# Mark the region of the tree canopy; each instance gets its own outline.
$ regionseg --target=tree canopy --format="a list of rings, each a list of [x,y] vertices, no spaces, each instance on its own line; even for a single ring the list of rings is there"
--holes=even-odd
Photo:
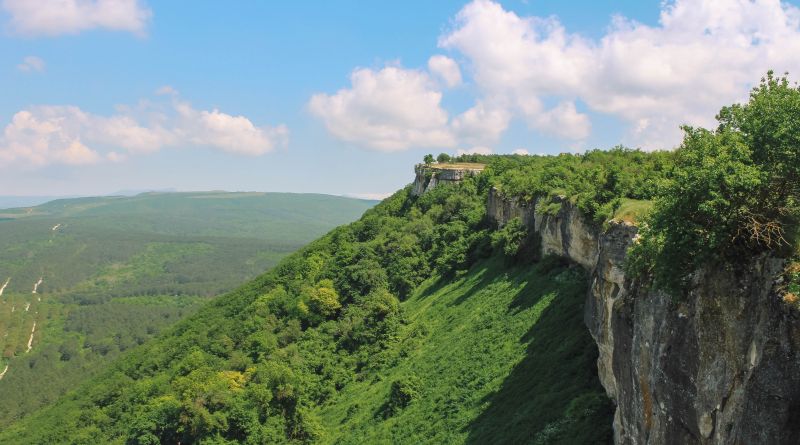
[[[633,250],[630,260],[631,269],[638,273],[653,273],[656,286],[679,292],[688,285],[689,274],[703,264],[737,261],[767,251],[788,256],[796,249],[800,201],[800,90],[790,85],[786,77],[775,77],[771,71],[752,92],[748,103],[724,107],[717,117],[720,125],[714,130],[686,127],[683,143],[677,151],[674,166],[656,194],[654,210],[643,226],[641,242]]]

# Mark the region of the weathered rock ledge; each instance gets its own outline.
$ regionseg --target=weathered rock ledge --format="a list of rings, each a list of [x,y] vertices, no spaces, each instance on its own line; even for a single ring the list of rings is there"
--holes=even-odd
[[[423,164],[417,164],[415,167],[415,179],[412,185],[411,195],[418,196],[432,189],[440,184],[453,183],[459,182],[468,176],[480,173],[484,168],[484,164],[447,164],[441,165],[433,164],[429,165]]]
[[[737,270],[710,267],[696,272],[690,297],[679,303],[665,294],[649,290],[640,283],[625,276],[623,267],[626,251],[636,236],[637,227],[613,221],[605,232],[588,222],[572,204],[564,200],[557,214],[545,214],[538,210],[538,201],[527,202],[506,197],[492,189],[486,206],[489,217],[500,226],[517,217],[527,226],[541,235],[543,252],[560,255],[579,263],[592,273],[585,309],[585,322],[598,346],[598,372],[602,384],[617,406],[614,420],[615,442],[621,444],[800,444],[800,319],[795,311],[784,305],[774,289],[775,280],[783,268],[782,260],[761,256]]]

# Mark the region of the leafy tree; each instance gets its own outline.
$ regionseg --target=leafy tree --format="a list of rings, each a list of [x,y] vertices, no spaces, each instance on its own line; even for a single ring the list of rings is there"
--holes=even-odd
[[[324,318],[332,316],[341,308],[341,304],[339,301],[339,296],[334,288],[333,281],[328,279],[319,282],[316,287],[311,293],[309,303],[312,309],[318,314]]]
[[[763,251],[790,252],[795,247],[798,218],[798,186],[800,178],[800,123],[797,118],[800,113],[800,90],[790,87],[786,78],[778,79],[770,73],[753,92],[747,104],[722,108],[718,118],[720,125],[715,131],[684,127],[685,138],[677,153],[674,169],[659,191],[653,212],[643,227],[641,242],[632,249],[628,268],[635,273],[653,273],[656,285],[677,294],[687,288],[690,273],[704,264],[719,262],[734,263]]]
[[[423,159],[423,162],[427,165],[429,165],[433,163],[434,162],[434,158],[432,154],[426,154]]]
[[[492,246],[503,253],[507,257],[511,258],[517,261],[526,260],[530,261],[537,260],[539,256],[540,242],[540,236],[532,230],[529,230],[522,222],[520,218],[514,218],[507,223],[504,227],[494,232],[491,237]]]
[[[436,159],[438,163],[447,163],[451,161],[451,156],[446,153],[440,153],[437,157]]]
[[[740,134],[744,142],[751,150],[751,163],[759,167],[761,183],[751,209],[742,224],[749,239],[750,246],[771,248],[790,246],[796,241],[798,220],[800,216],[800,118],[800,88],[791,86],[786,77],[775,77],[771,71],[752,92],[748,103],[723,108],[718,117],[720,124],[719,131],[732,131]]]

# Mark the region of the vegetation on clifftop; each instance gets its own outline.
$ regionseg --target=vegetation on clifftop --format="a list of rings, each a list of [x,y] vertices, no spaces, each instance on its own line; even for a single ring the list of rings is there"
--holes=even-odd
[[[632,200],[641,201],[653,200],[658,191],[658,186],[672,168],[674,153],[665,151],[647,152],[621,147],[616,147],[610,150],[591,150],[582,154],[563,153],[555,156],[523,156],[465,155],[455,158],[453,162],[478,162],[488,165],[481,175],[482,180],[498,188],[503,194],[530,201],[536,199],[550,200],[557,197],[564,197],[570,200],[591,220],[600,225],[613,218],[623,204]],[[559,207],[556,202],[555,209]]]
[[[768,250],[786,258],[797,248],[800,211],[800,90],[790,85],[787,79],[775,77],[770,72],[752,92],[748,103],[723,108],[718,115],[719,127],[714,130],[686,127],[683,145],[676,151],[675,166],[662,184],[656,197],[654,209],[643,226],[641,241],[631,252],[630,268],[633,273],[653,275],[656,286],[677,293],[686,288],[691,273],[702,265],[738,262]]]

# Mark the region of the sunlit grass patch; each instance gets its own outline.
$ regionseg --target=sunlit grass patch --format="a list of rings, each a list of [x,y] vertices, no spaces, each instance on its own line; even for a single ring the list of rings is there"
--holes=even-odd
[[[614,215],[614,220],[622,221],[634,224],[641,220],[641,218],[651,211],[653,207],[653,201],[647,200],[623,199],[621,204]]]

